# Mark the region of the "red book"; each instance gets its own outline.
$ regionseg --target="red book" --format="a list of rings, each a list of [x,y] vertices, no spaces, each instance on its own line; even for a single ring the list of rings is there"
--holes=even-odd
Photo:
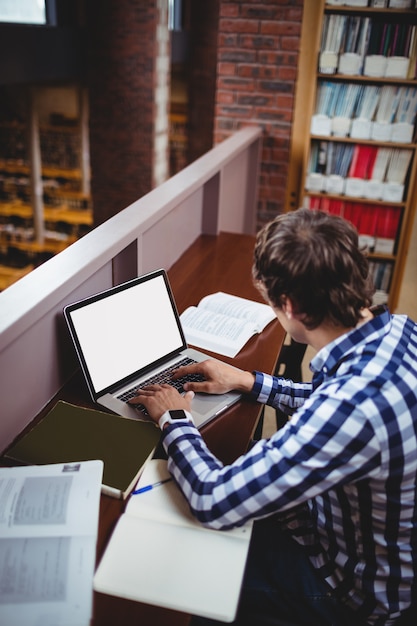
[[[359,159],[360,146],[357,143],[354,148],[352,159],[349,170],[349,172],[348,176],[351,177],[356,177],[355,171],[356,171]]]
[[[341,200],[339,200],[334,199],[330,201],[329,210],[329,212],[334,215],[340,216],[344,217],[344,202]]]
[[[353,203],[351,202],[345,202],[344,205],[344,211],[343,216],[344,218],[352,223],[353,223],[352,214],[353,216],[353,211],[352,206],[353,208]]]
[[[369,146],[367,169],[366,170],[366,174],[365,178],[368,180],[372,178],[372,175],[375,162],[378,152],[378,148],[374,146]]]
[[[377,236],[388,239],[396,239],[400,218],[400,208],[391,206],[392,207],[380,207],[378,214]]]
[[[360,231],[360,224],[362,209],[363,205],[360,203],[355,202],[357,203],[353,203],[352,208],[352,222],[358,231],[359,233]]]
[[[377,148],[373,146],[363,145],[356,145],[355,147],[349,174],[350,177],[366,180],[370,178],[372,173],[377,153]]]
[[[358,229],[361,234],[373,236],[377,234],[378,212],[378,208],[372,205],[364,204],[361,209],[360,220]]]
[[[328,213],[332,212],[330,210],[331,201],[329,198],[325,197],[324,196],[321,200],[320,210],[324,212]]]

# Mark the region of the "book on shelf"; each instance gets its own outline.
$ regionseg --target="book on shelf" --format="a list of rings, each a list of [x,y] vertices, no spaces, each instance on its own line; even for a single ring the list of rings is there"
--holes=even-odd
[[[402,143],[410,143],[413,138],[417,109],[417,88],[413,86],[400,86],[386,85],[382,86],[332,82],[328,80],[321,80],[318,84],[314,114],[311,120],[311,131],[313,135],[349,137],[360,139],[373,139],[377,141],[384,141]]]
[[[272,309],[269,305],[250,300],[222,292],[218,292],[204,297],[197,306],[188,307],[180,316],[181,321],[187,342],[196,347],[230,357],[234,357],[253,336],[261,332],[276,316]]]
[[[401,208],[394,206],[384,206],[367,203],[340,200],[327,197],[321,197],[310,196],[304,206],[313,210],[321,210],[344,218],[351,222],[358,231],[361,244],[367,247],[369,251],[381,254],[393,254],[400,224],[401,212]]]
[[[99,592],[223,621],[232,621],[236,613],[252,529],[252,522],[230,530],[214,530],[203,527],[192,515],[187,502],[175,482],[170,480],[166,461],[156,458],[147,464],[138,484],[138,489],[169,480],[158,486],[130,497],[124,514],[119,520],[96,572],[94,579],[94,589]]]
[[[313,140],[309,160],[309,167],[306,178],[305,186],[308,191],[317,192],[325,192],[349,196],[355,198],[359,197],[390,202],[402,202],[404,194],[405,183],[412,159],[412,150],[403,148],[393,148],[379,147],[369,144],[356,144],[333,141],[321,141]]]
[[[48,414],[6,450],[3,456],[3,462],[35,465],[101,459],[104,463],[102,490],[104,494],[121,499],[127,498],[147,460],[152,454],[160,439],[160,432],[153,422],[127,419],[117,415],[73,405],[59,400]]]
[[[320,72],[326,74],[338,73],[348,75],[362,75],[378,77],[415,78],[415,45],[416,25],[391,16],[384,16],[344,15],[331,13],[324,15],[318,63]]]
[[[2,583],[0,587],[1,623],[6,625],[33,626],[50,624],[56,626],[88,626],[92,617],[93,579],[96,556],[100,494],[103,466],[101,461],[96,460],[72,464],[60,464],[24,467],[0,468],[0,561],[2,565]]]
[[[348,176],[354,178],[358,178],[366,180],[371,178],[374,165],[378,150],[377,146],[356,144],[354,149],[350,166]]]
[[[369,270],[376,292],[374,303],[378,304],[387,302],[393,268],[393,264],[388,261],[369,261]]]
[[[379,148],[375,159],[373,169],[371,173],[371,179],[380,183],[385,180],[386,174],[391,153],[391,149],[387,148]]]
[[[399,207],[384,207],[356,202],[346,202],[324,197],[310,196],[304,205],[306,208],[338,215],[350,221],[356,228],[359,234],[359,241],[368,251],[377,254],[393,254],[400,221],[401,211]],[[391,261],[379,261],[371,260],[369,264],[369,273],[376,289],[373,304],[383,304],[387,302],[391,280],[393,265]]]

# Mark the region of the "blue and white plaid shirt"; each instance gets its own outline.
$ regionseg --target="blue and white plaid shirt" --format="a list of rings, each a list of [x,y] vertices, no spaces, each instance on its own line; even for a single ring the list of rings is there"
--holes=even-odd
[[[170,426],[164,431],[163,442],[169,456],[169,468],[183,491],[195,515],[201,523],[215,529],[225,529],[242,524],[250,518],[257,519],[277,513],[299,542],[305,546],[314,565],[322,575],[359,614],[373,624],[385,623],[385,619],[394,618],[410,604],[417,563],[417,325],[405,316],[392,315],[385,309],[380,315],[332,342],[319,351],[312,361],[313,380],[311,384],[294,383],[257,372],[252,395],[260,402],[295,413],[288,424],[269,439],[259,441],[244,455],[226,468],[211,454],[195,426],[180,424]]]

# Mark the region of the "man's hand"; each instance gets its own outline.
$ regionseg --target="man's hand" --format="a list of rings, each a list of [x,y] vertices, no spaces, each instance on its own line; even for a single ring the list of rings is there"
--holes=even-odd
[[[170,410],[176,410],[181,409],[191,411],[191,403],[195,393],[189,391],[182,396],[172,385],[166,384],[160,385],[150,385],[142,389],[138,389],[138,395],[133,398],[128,402],[131,404],[140,404],[144,405],[152,420],[157,423],[165,411]]]
[[[170,410],[183,409],[191,412],[192,399],[197,392],[203,393],[220,394],[234,390],[249,393],[254,385],[254,375],[249,372],[245,372],[220,361],[210,360],[206,361],[178,368],[172,376],[174,380],[190,374],[200,374],[206,379],[201,382],[189,382],[184,384],[184,389],[186,393],[182,396],[174,387],[168,384],[156,385],[150,385],[138,391],[136,396],[129,401],[132,404],[143,404],[151,417],[156,423],[165,411]]]
[[[190,374],[200,374],[206,379],[201,382],[189,382],[184,384],[184,389],[187,391],[216,394],[220,394],[235,390],[247,393],[251,391],[254,383],[254,375],[249,372],[245,372],[220,361],[214,360],[207,360],[202,362],[184,366],[177,369],[172,376],[174,380]]]

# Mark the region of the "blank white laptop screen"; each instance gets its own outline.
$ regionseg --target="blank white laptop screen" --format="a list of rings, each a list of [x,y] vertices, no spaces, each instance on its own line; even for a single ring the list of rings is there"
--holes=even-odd
[[[99,393],[148,365],[183,347],[184,343],[177,320],[177,316],[162,275],[157,276],[134,285],[71,311],[70,315],[95,393]]]

